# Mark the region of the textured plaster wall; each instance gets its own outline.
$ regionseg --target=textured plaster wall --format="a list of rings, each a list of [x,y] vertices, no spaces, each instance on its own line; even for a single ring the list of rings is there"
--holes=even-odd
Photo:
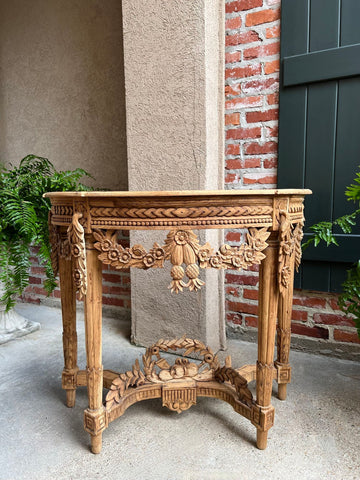
[[[222,0],[176,0],[144,2],[140,0],[123,0],[124,36],[129,184],[130,190],[178,190],[223,188],[223,83],[224,5]],[[200,274],[208,286],[197,293],[170,294],[167,287],[171,279],[169,271],[152,271],[144,272],[133,269],[131,273],[132,295],[132,330],[134,342],[148,344],[159,338],[187,334],[206,341],[216,349],[224,345],[223,284],[217,275],[204,271]],[[131,243],[140,243],[149,247],[154,241],[162,242],[167,232],[157,232],[151,235],[143,232],[132,232]],[[200,234],[201,242],[209,240],[215,247],[219,242],[219,230]]]
[[[25,154],[32,153],[48,157],[59,169],[83,167],[96,177],[96,185],[113,189],[127,189],[126,141],[121,2],[117,0],[13,0],[9,1],[1,0],[0,5],[0,75],[0,158],[3,162],[16,164]]]

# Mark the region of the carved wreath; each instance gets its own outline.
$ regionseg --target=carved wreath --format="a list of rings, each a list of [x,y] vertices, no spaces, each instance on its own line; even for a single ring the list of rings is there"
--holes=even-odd
[[[250,406],[253,402],[252,394],[247,386],[247,381],[235,370],[226,366],[221,368],[217,357],[210,348],[206,346],[200,341],[184,336],[178,339],[168,340],[162,339],[147,349],[142,358],[143,364],[143,372],[137,359],[131,370],[121,374],[113,380],[106,398],[105,403],[106,409],[110,410],[120,404],[124,396],[129,389],[151,384],[168,384],[175,380],[178,381],[189,379],[200,381],[213,380],[220,382],[228,382],[234,387],[238,395],[240,401]],[[175,351],[182,350],[186,350],[182,356],[187,356],[193,353],[198,353],[203,357],[201,363],[190,362],[187,358],[177,358],[174,365],[170,365],[165,358],[160,357],[160,351],[167,352],[170,350]]]
[[[169,286],[172,292],[177,293],[185,288],[197,291],[206,283],[199,279],[199,268],[233,269],[237,270],[246,269],[255,264],[260,264],[265,255],[261,252],[267,247],[266,241],[270,234],[266,226],[260,229],[254,228],[249,228],[246,238],[246,242],[237,247],[232,247],[226,244],[221,246],[215,254],[209,242],[201,246],[196,235],[190,230],[170,230],[163,246],[155,243],[152,249],[148,251],[141,245],[136,245],[130,248],[125,248],[117,243],[117,232],[94,230],[94,236],[97,241],[94,246],[100,253],[99,258],[104,264],[108,264],[117,269],[123,269],[134,267],[143,269],[154,268],[162,268],[165,260],[170,260],[173,266],[171,270],[172,281]],[[183,280],[185,275],[188,279],[187,283]]]

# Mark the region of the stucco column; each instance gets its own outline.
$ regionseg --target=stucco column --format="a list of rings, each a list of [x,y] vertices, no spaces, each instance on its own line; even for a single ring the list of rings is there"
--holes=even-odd
[[[223,189],[223,166],[224,16],[224,2],[220,0],[156,0],[149,2],[137,0],[123,0],[123,19],[129,190],[168,190]],[[161,271],[157,269],[144,272],[133,268],[131,273],[132,293],[132,338],[136,344],[149,345],[161,338],[171,338],[185,334],[206,342],[215,349],[224,347],[225,337],[223,282],[222,273],[203,270],[200,277],[207,283],[200,292],[185,292],[172,295],[167,287],[170,279],[170,266]],[[156,241],[161,244],[165,239],[167,231],[151,232],[131,232],[131,244],[140,243],[148,248]],[[200,233],[200,242],[208,241],[217,249],[222,239],[222,232],[214,230]]]

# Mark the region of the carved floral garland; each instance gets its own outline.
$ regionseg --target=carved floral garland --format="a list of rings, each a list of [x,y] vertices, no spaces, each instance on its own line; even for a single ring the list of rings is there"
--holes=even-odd
[[[260,264],[265,255],[261,252],[267,247],[266,241],[270,234],[267,227],[259,229],[251,227],[246,235],[246,242],[237,247],[232,247],[226,244],[221,246],[215,254],[209,243],[201,246],[196,235],[190,230],[171,230],[168,234],[163,247],[156,243],[148,253],[142,245],[136,245],[130,248],[125,248],[117,243],[116,232],[108,231],[94,230],[94,236],[97,241],[93,246],[102,253],[98,257],[104,264],[108,264],[117,269],[123,269],[131,267],[135,267],[143,269],[163,267],[165,260],[170,260],[173,266],[171,270],[172,280],[169,287],[171,291],[177,293],[185,288],[198,291],[204,283],[199,277],[199,267],[204,268],[230,269],[241,270],[255,264]],[[185,275],[189,278],[187,282],[182,281]]]
[[[74,267],[73,274],[76,288],[79,293],[79,298],[82,299],[86,293],[87,288],[86,269],[86,255],[85,246],[84,229],[78,220],[82,217],[82,213],[74,213],[72,220],[72,222],[67,231],[68,239],[70,246],[72,256],[74,260]]]
[[[142,358],[144,369],[143,373],[137,359],[131,370],[121,374],[113,380],[106,398],[105,403],[106,409],[110,410],[118,405],[122,402],[122,397],[132,388],[136,388],[145,385],[154,384],[171,385],[171,381],[185,380],[189,379],[201,381],[210,380],[215,380],[219,382],[227,382],[234,386],[240,401],[250,406],[253,402],[253,398],[251,393],[247,386],[247,381],[235,370],[226,366],[221,368],[217,356],[213,353],[211,349],[198,340],[191,339],[184,336],[178,339],[168,340],[162,339],[152,346],[148,348]],[[174,351],[181,350],[186,350],[182,356],[186,356],[192,353],[198,353],[203,356],[203,361],[199,364],[194,363],[185,358],[177,358],[174,365],[170,365],[165,359],[160,356],[160,351],[166,352],[170,350]]]
[[[291,279],[292,270],[291,265],[292,260],[294,256],[295,267],[297,271],[300,265],[302,256],[301,243],[303,236],[303,222],[298,223],[295,227],[292,226],[289,214],[282,210],[280,213],[281,218],[280,229],[279,262],[279,288],[281,295],[288,289]]]

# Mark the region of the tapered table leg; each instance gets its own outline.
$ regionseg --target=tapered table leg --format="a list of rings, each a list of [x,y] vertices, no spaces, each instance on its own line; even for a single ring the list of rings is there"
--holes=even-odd
[[[287,393],[287,385],[291,380],[291,368],[289,360],[291,337],[291,324],[292,308],[293,294],[294,272],[294,255],[290,259],[290,268],[291,272],[289,278],[289,282],[288,286],[279,296],[279,307],[277,333],[277,358],[275,365],[278,371],[278,398],[285,401]]]
[[[76,395],[77,375],[78,370],[77,361],[77,343],[76,320],[76,294],[72,271],[72,262],[71,258],[67,258],[60,256],[59,261],[59,269],[61,296],[62,317],[63,325],[63,340],[64,362],[64,367],[62,375],[62,388],[66,390],[66,405],[74,408]]]
[[[106,417],[104,408],[102,402],[103,378],[102,353],[102,268],[101,263],[98,259],[98,252],[94,249],[92,239],[88,238],[86,244],[87,280],[87,290],[85,298],[85,328],[86,344],[87,366],[87,386],[89,407],[85,410],[84,421],[85,430],[91,435],[91,449],[93,453],[100,453],[102,445],[102,432],[106,427]]]
[[[265,251],[266,258],[261,263],[259,277],[259,312],[258,335],[258,358],[256,370],[256,403],[260,410],[260,420],[257,426],[257,447],[260,449],[265,449],[267,444],[267,436],[269,428],[273,425],[274,417],[274,409],[271,404],[271,397],[272,393],[274,348],[278,300],[277,270],[278,258],[278,242],[273,233],[268,242],[269,245]]]

